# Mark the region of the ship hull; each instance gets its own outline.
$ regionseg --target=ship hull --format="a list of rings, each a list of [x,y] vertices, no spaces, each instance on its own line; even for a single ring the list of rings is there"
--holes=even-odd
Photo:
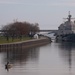
[[[67,34],[63,35],[57,35],[56,37],[56,41],[60,41],[71,42],[75,42],[75,34]]]

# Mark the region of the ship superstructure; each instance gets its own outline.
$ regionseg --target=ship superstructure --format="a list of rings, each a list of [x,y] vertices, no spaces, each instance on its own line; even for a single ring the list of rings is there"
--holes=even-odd
[[[73,16],[69,14],[71,13],[69,12],[68,18],[63,18],[66,19],[67,19],[67,21],[61,24],[58,28],[58,34],[56,38],[58,40],[67,41],[71,41],[69,42],[74,41],[75,41],[75,21],[71,21],[71,19],[75,19],[75,18],[70,18]]]
[[[58,35],[70,34],[74,33],[75,35],[75,21],[71,21],[71,19],[75,19],[75,18],[70,18],[73,16],[69,14],[71,13],[69,12],[68,18],[63,18],[66,19],[67,19],[67,21],[61,24],[58,28]]]

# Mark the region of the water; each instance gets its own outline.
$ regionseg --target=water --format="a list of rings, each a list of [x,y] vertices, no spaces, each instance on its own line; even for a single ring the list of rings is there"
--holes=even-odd
[[[13,50],[6,50],[0,51],[0,74],[3,75],[75,75],[75,44],[73,43],[58,43],[52,42],[54,43],[49,44],[39,47],[28,49],[16,49],[18,50],[14,49],[15,50],[11,49]],[[8,60],[12,66],[8,71],[5,69],[5,65],[7,62]]]

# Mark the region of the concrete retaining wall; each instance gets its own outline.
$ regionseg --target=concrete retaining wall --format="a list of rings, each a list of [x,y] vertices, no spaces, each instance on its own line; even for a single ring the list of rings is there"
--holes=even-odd
[[[0,50],[9,49],[9,50],[14,49],[12,50],[17,49],[19,49],[32,47],[43,45],[51,42],[51,40],[47,38],[43,38],[39,39],[35,39],[26,41],[14,43],[12,43],[0,44]]]

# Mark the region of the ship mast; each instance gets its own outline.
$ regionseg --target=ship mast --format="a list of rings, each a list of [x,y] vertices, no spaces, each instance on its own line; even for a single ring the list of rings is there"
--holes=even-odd
[[[68,19],[68,22],[71,22],[71,19],[75,19],[75,18],[70,18],[73,16],[70,14],[70,10],[69,13],[68,18],[62,18],[64,19]]]
[[[72,15],[71,17],[70,12],[69,10],[68,20],[70,23],[71,19]]]

